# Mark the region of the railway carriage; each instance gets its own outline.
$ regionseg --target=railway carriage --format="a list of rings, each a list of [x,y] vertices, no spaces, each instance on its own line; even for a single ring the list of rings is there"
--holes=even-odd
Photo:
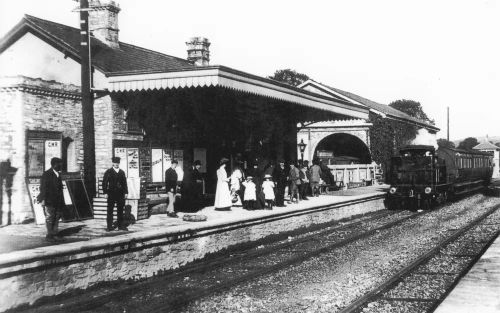
[[[412,210],[421,209],[429,209],[436,204],[445,203],[449,197],[481,189],[490,183],[493,170],[492,155],[484,152],[445,148],[436,149],[432,146],[422,145],[411,145],[400,149],[400,155],[392,158],[388,178],[391,186],[386,196],[385,204],[388,209],[408,209]]]

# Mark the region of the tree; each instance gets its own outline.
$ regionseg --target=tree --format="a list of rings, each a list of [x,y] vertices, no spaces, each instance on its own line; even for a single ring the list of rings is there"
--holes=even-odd
[[[479,144],[479,142],[476,138],[472,137],[467,137],[469,138],[466,138],[462,141],[459,143],[458,148],[461,149],[468,150],[472,150],[473,147]]]
[[[446,140],[448,139],[441,138],[439,139],[437,139],[437,144],[439,148],[454,148],[456,147],[454,143],[451,141]]]
[[[294,86],[297,86],[306,81],[309,79],[309,76],[305,74],[296,72],[295,70],[287,69],[281,69],[283,70],[279,70],[275,71],[274,75],[270,76],[268,76],[268,78]]]
[[[415,118],[416,118],[433,125],[435,124],[434,120],[429,118],[425,112],[424,112],[422,107],[420,103],[416,101],[403,99],[401,100],[397,100],[390,103],[389,106],[400,111],[405,113]]]

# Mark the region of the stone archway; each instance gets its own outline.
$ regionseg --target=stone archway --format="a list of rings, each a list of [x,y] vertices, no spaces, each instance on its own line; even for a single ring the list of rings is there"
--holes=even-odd
[[[335,157],[344,157],[343,164],[352,162],[362,164],[369,164],[372,162],[370,150],[364,141],[357,136],[347,133],[335,133],[324,137],[323,139],[318,142],[314,148],[313,157],[317,156],[318,151],[332,151]]]

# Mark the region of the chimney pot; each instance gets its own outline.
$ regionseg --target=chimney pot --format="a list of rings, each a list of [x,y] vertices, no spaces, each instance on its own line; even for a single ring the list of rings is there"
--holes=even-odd
[[[211,43],[207,38],[201,37],[191,37],[188,42],[186,42],[187,47],[188,58],[187,56],[188,61],[192,62],[198,66],[208,66],[210,59],[210,53],[209,48]]]

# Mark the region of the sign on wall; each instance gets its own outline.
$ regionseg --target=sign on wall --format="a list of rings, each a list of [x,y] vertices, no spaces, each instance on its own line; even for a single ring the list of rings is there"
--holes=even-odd
[[[139,178],[139,149],[137,148],[128,148],[127,151],[127,161],[128,165],[127,170],[127,177],[132,178]]]
[[[61,158],[61,141],[59,140],[46,140],[45,143],[45,170],[49,169],[51,166],[51,159],[55,157],[60,158]]]
[[[163,182],[163,150],[161,149],[152,149],[151,157],[152,159],[151,165],[152,177],[152,181],[155,182]]]
[[[43,175],[45,163],[44,165],[44,140],[28,140],[28,171],[27,176],[32,177],[39,177]]]
[[[115,157],[119,157],[120,159],[120,163],[119,168],[123,170],[125,173],[126,176],[127,174],[127,167],[128,169],[127,162],[127,148],[115,148],[114,155]]]

